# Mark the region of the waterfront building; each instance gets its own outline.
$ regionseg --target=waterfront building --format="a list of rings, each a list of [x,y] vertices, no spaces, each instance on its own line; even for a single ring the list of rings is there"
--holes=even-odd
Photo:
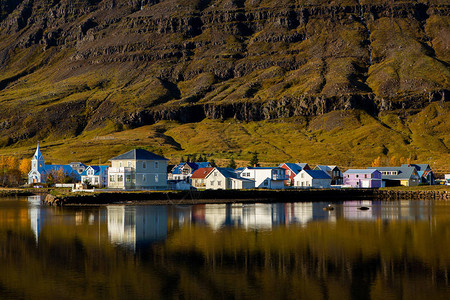
[[[110,159],[111,166],[108,170],[108,188],[115,189],[122,189],[131,190],[135,189],[162,190],[167,188],[167,159],[163,157],[142,149],[135,149]]]

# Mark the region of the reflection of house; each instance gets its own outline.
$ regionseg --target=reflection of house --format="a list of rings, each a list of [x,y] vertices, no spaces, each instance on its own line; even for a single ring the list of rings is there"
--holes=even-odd
[[[288,178],[285,174],[285,169],[277,167],[276,168],[262,167],[247,167],[242,171],[240,176],[243,178],[248,179],[255,181],[255,187],[258,188],[279,189],[283,189],[285,180],[288,180]]]
[[[311,202],[307,203],[286,203],[285,206],[286,224],[306,224],[313,219],[313,207]]]
[[[135,149],[128,152],[111,159],[110,159],[112,166],[108,170],[108,187],[116,189],[167,189],[167,159],[163,157],[142,149]]]
[[[81,174],[81,182],[84,183],[88,182],[90,184],[94,186],[100,187],[104,187],[108,185],[107,184],[108,166],[88,166]]]
[[[42,154],[40,150],[39,143],[33,157],[31,161],[31,169],[28,175],[28,184],[42,183],[46,183],[47,179],[47,176],[51,174],[56,177],[60,176],[63,177],[68,176],[72,177],[74,181],[80,181],[80,174],[69,165],[46,165]],[[62,182],[64,178],[54,178],[55,180],[58,179]]]
[[[36,243],[40,242],[39,241],[39,236],[43,225],[44,217],[44,210],[41,209],[41,204],[42,196],[28,196],[27,200],[28,200],[29,205],[28,212],[28,217],[30,221],[30,227],[34,234],[36,239]]]
[[[356,188],[380,188],[382,184],[381,179],[381,173],[374,169],[348,169],[344,174],[344,185]]]
[[[142,246],[145,246],[157,241],[164,240],[167,236],[167,208],[163,206],[107,206],[108,235],[111,242],[117,244],[136,249]]]
[[[298,188],[330,188],[331,182],[331,178],[328,174],[321,170],[303,170],[297,174],[294,179],[294,186]]]
[[[340,169],[336,166],[332,165],[333,166],[323,165],[318,165],[313,169],[316,170],[321,170],[327,173],[331,178],[331,185],[341,185],[343,182],[343,175]]]
[[[405,166],[407,167],[371,167],[367,169],[375,169],[381,172],[381,176],[384,186],[417,186],[420,182],[420,177],[415,167],[411,167]]]
[[[308,170],[310,169],[309,165],[305,163],[284,163],[279,165],[279,167],[283,168],[285,170],[285,174],[288,178],[285,182],[286,187],[287,186],[293,186],[294,184],[294,178],[299,172],[303,170],[303,169]]]

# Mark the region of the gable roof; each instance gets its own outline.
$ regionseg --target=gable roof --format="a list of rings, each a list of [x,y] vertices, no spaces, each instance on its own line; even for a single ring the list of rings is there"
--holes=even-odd
[[[44,165],[44,170],[42,170],[46,173],[49,173],[53,171],[57,171],[61,169],[68,175],[72,174],[72,173],[78,176],[80,174],[69,165]]]
[[[311,176],[314,179],[331,179],[331,177],[325,172],[321,170],[301,170]]]
[[[108,166],[88,166],[81,174],[81,176],[88,176],[87,172],[88,172],[89,169],[93,169],[94,171],[94,175],[100,175],[102,172],[107,170],[108,168]]]
[[[284,164],[280,164],[279,167],[283,167],[281,166],[286,165],[290,170],[296,174],[297,174],[304,168],[298,164],[294,163],[282,163]],[[305,163],[304,165],[306,165]]]
[[[398,172],[397,175],[388,175],[382,174],[382,179],[392,180],[409,179],[414,175],[412,174],[417,173],[417,172],[415,167],[370,167],[367,169],[375,169],[381,172],[386,171],[394,171]]]
[[[215,169],[212,167],[208,167],[204,168],[200,168],[193,172],[192,176],[191,174],[191,179],[202,179],[206,178],[209,173],[211,173],[212,169],[213,170]]]
[[[307,165],[308,167],[310,166],[306,163],[296,163],[296,165],[300,166],[303,170]]]
[[[110,159],[110,161],[115,160],[124,160],[128,159],[139,160],[167,160],[165,161],[169,160],[165,158],[143,149],[134,149],[125,153]]]
[[[378,170],[374,169],[349,169],[343,173],[346,174],[372,174],[377,171],[379,172]]]
[[[412,167],[416,168],[417,171],[424,171],[429,170],[431,169],[429,165],[430,164],[402,164],[401,168],[402,167]]]

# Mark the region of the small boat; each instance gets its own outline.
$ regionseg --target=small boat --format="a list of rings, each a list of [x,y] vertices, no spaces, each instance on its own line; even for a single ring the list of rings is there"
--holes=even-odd
[[[360,210],[369,210],[369,207],[363,206],[358,208]]]
[[[330,204],[327,205],[327,206],[323,208],[323,210],[330,211],[334,210],[334,206],[333,206]]]

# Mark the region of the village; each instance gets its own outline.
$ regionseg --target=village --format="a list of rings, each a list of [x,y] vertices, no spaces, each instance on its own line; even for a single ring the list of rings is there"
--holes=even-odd
[[[28,184],[35,187],[39,187],[50,179],[58,187],[70,187],[75,191],[92,191],[96,189],[113,190],[218,190],[265,189],[319,189],[342,188],[375,188],[401,186],[433,185],[437,183],[429,164],[403,164],[397,167],[368,167],[364,169],[348,169],[343,172],[337,165],[318,165],[313,167],[305,163],[282,163],[275,167],[259,167],[257,162],[252,166],[238,168],[226,167],[217,167],[214,162],[181,162],[174,166],[168,166],[168,159],[143,149],[135,149],[110,159],[111,165],[86,165],[80,162],[74,162],[67,165],[59,165],[45,164],[45,160],[38,145],[34,155],[31,160],[31,169],[28,174]],[[56,178],[70,178],[71,183],[64,184],[61,179]],[[446,175],[445,183],[449,184],[450,176]]]

